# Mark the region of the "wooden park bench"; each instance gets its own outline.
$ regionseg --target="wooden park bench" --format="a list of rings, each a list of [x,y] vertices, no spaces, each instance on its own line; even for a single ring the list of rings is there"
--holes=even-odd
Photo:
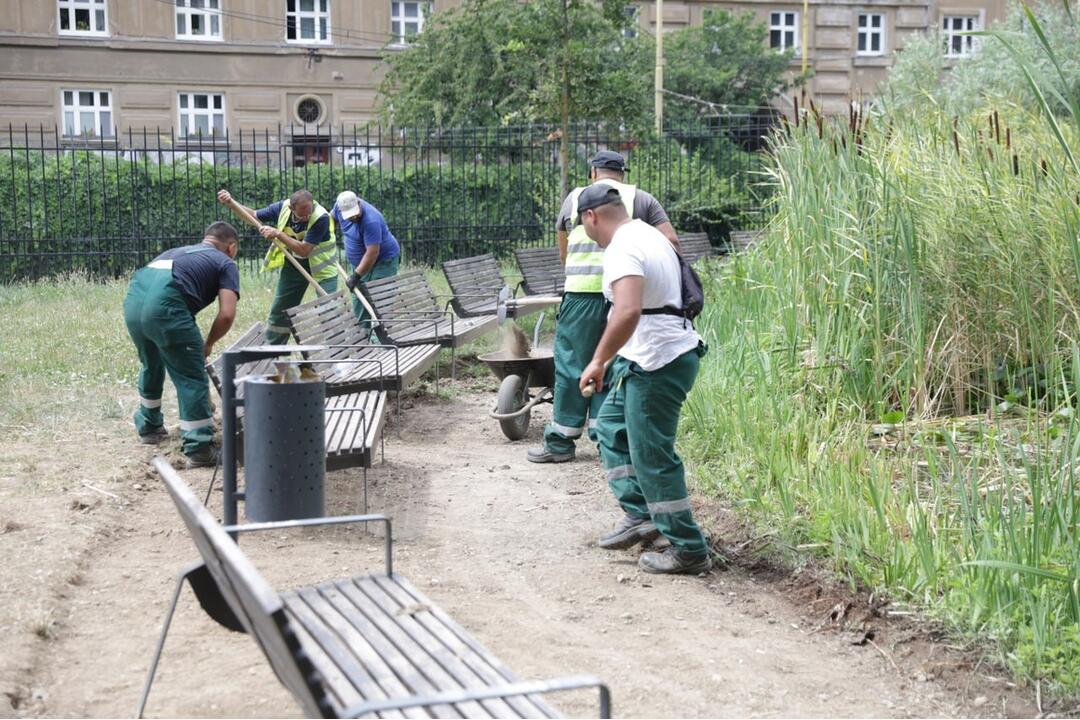
[[[708,237],[707,233],[701,232],[695,233],[678,233],[679,240],[683,256],[687,262],[692,264],[702,259],[716,256],[716,250],[712,245]]]
[[[564,266],[561,261],[558,247],[534,248],[516,249],[514,253],[523,278],[522,287],[527,295],[560,295],[564,292],[565,278]]]
[[[729,237],[729,244],[728,253],[733,254],[743,252],[750,248],[756,241],[761,231],[749,230],[742,231],[731,231]]]
[[[356,467],[364,469],[364,493],[366,506],[367,484],[366,472],[374,463],[374,448],[381,444],[386,412],[386,391],[376,390],[331,394],[329,386],[324,411],[326,463],[327,471]],[[242,399],[244,387],[243,378],[254,375],[266,375],[274,373],[274,359],[265,359],[239,366],[236,375],[237,399]],[[265,326],[260,322],[252,326],[225,351],[264,344]],[[221,387],[220,382],[223,355],[219,355],[206,369],[220,396]],[[243,405],[238,407],[238,423],[242,442]]]
[[[400,420],[400,394],[434,365],[438,376],[437,367],[440,345],[432,342],[402,347],[391,344],[371,344],[370,339],[371,325],[358,321],[346,299],[346,291],[338,291],[287,310],[287,321],[298,344],[324,346],[325,350],[314,353],[305,353],[305,357],[316,362],[315,368],[327,384],[327,394],[334,394],[377,389],[394,392],[397,400],[397,415]]]
[[[506,282],[498,263],[492,253],[479,256],[443,262],[442,266],[452,294],[450,305],[459,317],[473,317],[499,313],[500,292],[507,288],[510,296],[506,299],[506,312],[509,317],[521,317],[557,305],[561,298],[550,294],[545,298],[518,299],[514,298],[523,283],[512,286]]]
[[[377,514],[262,523],[222,527],[163,457],[153,462],[202,558],[179,574],[140,700],[137,717],[142,717],[178,600],[186,580],[209,617],[230,630],[247,633],[262,651],[271,668],[307,717],[558,717],[556,710],[538,697],[543,693],[589,688],[599,689],[601,717],[610,717],[610,692],[596,677],[583,676],[524,683],[405,578],[393,571],[391,521]],[[385,571],[325,582],[279,594],[269,585],[233,538],[242,533],[382,521],[385,526]],[[243,696],[245,679],[235,678],[237,696]]]
[[[457,348],[476,338],[495,330],[498,322],[495,314],[466,318],[458,318],[447,308],[440,308],[435,294],[421,271],[414,271],[365,283],[359,285],[375,312],[378,321],[373,323],[376,334],[381,342],[403,347],[435,343],[452,351],[452,371]]]

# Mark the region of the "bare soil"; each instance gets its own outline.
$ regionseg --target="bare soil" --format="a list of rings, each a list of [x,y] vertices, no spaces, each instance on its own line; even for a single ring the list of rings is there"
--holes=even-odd
[[[971,652],[949,647],[921,622],[889,620],[880,600],[840,589],[815,572],[793,573],[751,561],[750,543],[731,515],[717,504],[697,501],[697,511],[720,548],[736,560],[730,568],[701,577],[651,577],[636,570],[637,551],[607,552],[596,547],[594,538],[618,518],[593,449],[582,447],[577,462],[554,466],[530,465],[523,456],[528,445],[539,440],[546,407],[535,413],[529,441],[509,444],[486,414],[494,400],[493,383],[486,379],[453,383],[448,398],[421,397],[407,401],[401,429],[387,432],[384,463],[369,471],[371,509],[394,517],[396,566],[524,678],[593,672],[611,683],[616,715],[642,717],[834,716],[1016,716],[1036,713],[1028,692],[1018,690]],[[64,442],[47,451],[29,442],[9,445],[0,468],[0,686],[0,716],[132,716],[177,571],[197,557],[164,490],[148,470],[155,449],[137,445],[124,416],[88,428],[64,428]],[[205,617],[185,589],[148,706],[150,716],[297,716],[298,708],[274,677],[251,639],[221,629]],[[382,540],[355,528],[305,531],[244,538],[242,545],[277,588],[379,568]],[[328,514],[359,511],[362,470],[328,474]],[[554,701],[570,716],[595,715],[595,697],[579,692]],[[184,473],[197,492],[206,492],[211,472]],[[215,490],[209,507],[220,514],[221,494]],[[162,448],[179,461],[174,440]]]

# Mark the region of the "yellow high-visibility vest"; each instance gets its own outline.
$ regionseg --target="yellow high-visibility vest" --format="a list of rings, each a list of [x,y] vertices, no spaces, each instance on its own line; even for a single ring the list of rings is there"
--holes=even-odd
[[[570,219],[573,226],[567,238],[567,252],[565,268],[566,277],[565,292],[588,293],[602,293],[603,259],[603,251],[586,233],[578,212],[578,200],[585,187],[574,188],[571,194],[572,201]],[[629,216],[633,218],[633,209],[636,187],[609,179],[598,180],[595,184],[605,183],[617,189]]]
[[[302,242],[307,233],[318,219],[324,216],[329,216],[329,228],[328,239],[317,245],[314,251],[307,257],[312,277],[319,282],[336,276],[337,250],[335,235],[335,224],[332,216],[321,204],[315,203],[306,228],[299,232],[293,230],[290,223],[292,215],[289,201],[285,200],[279,213],[276,228],[296,240]],[[281,267],[285,264],[284,252],[275,245],[271,245],[264,259],[264,269],[273,270]],[[306,259],[293,255],[300,261]]]

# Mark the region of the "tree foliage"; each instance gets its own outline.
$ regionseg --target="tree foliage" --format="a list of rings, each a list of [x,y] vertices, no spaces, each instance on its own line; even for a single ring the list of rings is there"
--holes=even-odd
[[[440,12],[410,47],[387,58],[388,71],[380,90],[382,120],[399,125],[421,126],[490,125],[556,121],[560,114],[563,63],[568,61],[570,114],[576,120],[608,120],[632,125],[646,121],[650,107],[644,102],[651,82],[649,43],[623,36],[625,0],[607,0],[603,4],[569,0],[564,16],[562,0],[539,0],[525,4],[514,0],[465,0],[461,7]]]
[[[735,14],[724,9],[708,13],[702,26],[683,29],[665,37],[665,88],[682,96],[669,94],[665,104],[667,118],[677,122],[685,122],[717,114],[725,106],[742,106],[757,107],[801,81],[800,77],[786,78],[793,51],[778,53],[768,48],[768,28],[750,12]]]

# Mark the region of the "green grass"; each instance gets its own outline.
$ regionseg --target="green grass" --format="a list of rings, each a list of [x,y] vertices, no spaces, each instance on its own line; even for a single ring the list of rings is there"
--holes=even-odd
[[[1077,148],[1080,128],[1048,124],[1035,113],[1012,107],[957,119],[930,112],[918,117],[882,114],[867,122],[836,123],[809,115],[776,143],[773,178],[777,213],[760,246],[751,254],[708,273],[708,309],[697,324],[712,347],[688,406],[683,438],[706,490],[724,496],[784,552],[810,551],[856,585],[886,590],[897,600],[938,616],[956,632],[978,638],[1021,679],[1042,682],[1061,694],[1080,692],[1080,547],[1076,535],[1080,512],[1075,469],[1080,458],[1080,426],[1075,415],[1075,388],[1080,387],[1080,197],[1080,174],[1061,150],[1061,141]]]
[[[0,431],[7,437],[61,439],[72,422],[126,425],[132,412],[139,362],[124,325],[122,305],[127,286],[127,280],[97,281],[84,276],[71,276],[45,281],[0,286],[0,323],[7,331],[0,348]],[[229,335],[214,350],[220,352],[254,322],[265,320],[272,298],[277,275],[244,270],[241,279],[241,295],[236,322]],[[458,378],[487,378],[491,373],[474,357],[498,348],[501,336],[495,333],[480,338],[458,350]],[[422,268],[437,294],[449,294],[442,271]],[[199,324],[205,334],[214,317],[215,305],[199,314]],[[547,313],[543,337],[549,342],[553,332],[553,313]],[[445,361],[440,363],[444,375],[449,373],[449,351],[444,351]],[[520,322],[530,334],[535,315]],[[433,383],[425,383],[422,390],[433,391]],[[407,265],[402,272],[415,268]]]

